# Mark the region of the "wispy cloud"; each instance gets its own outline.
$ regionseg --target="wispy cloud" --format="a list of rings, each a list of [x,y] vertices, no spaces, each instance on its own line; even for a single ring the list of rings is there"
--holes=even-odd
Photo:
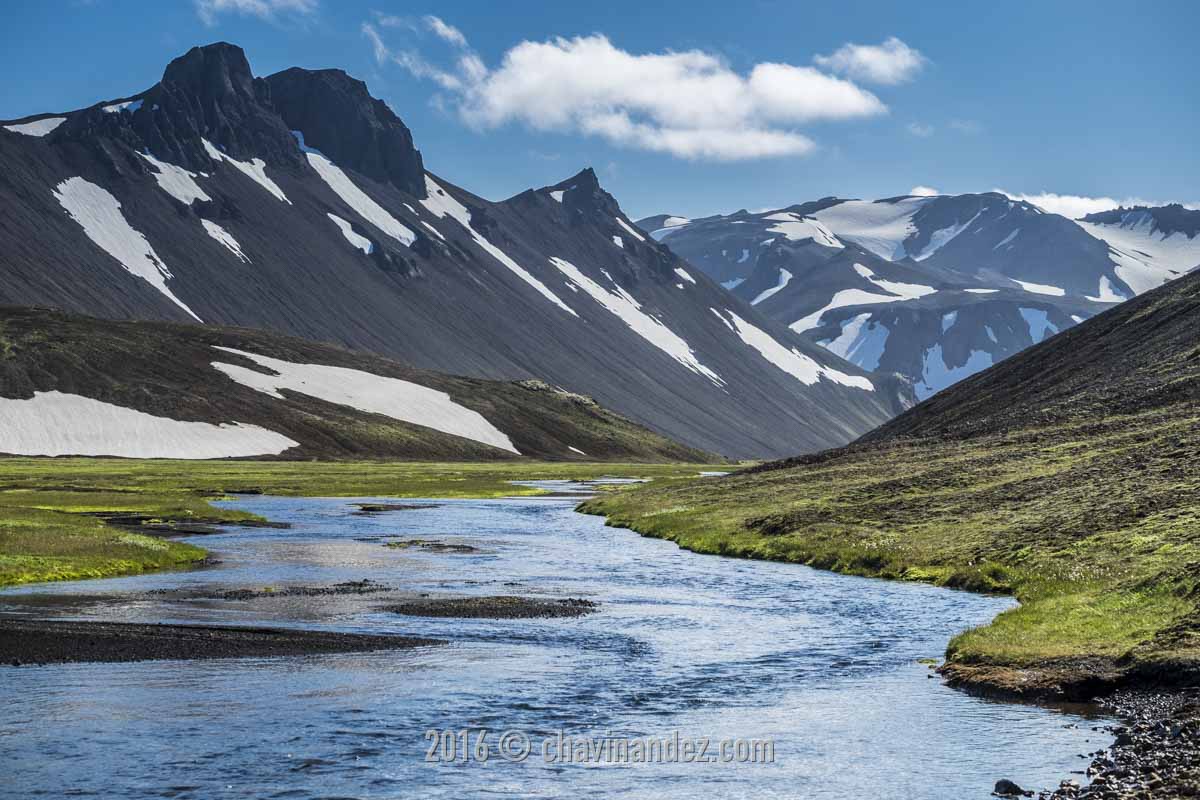
[[[318,9],[318,0],[194,0],[195,7],[200,18],[205,24],[211,26],[216,24],[221,14],[229,13],[253,16],[263,19],[270,19],[282,14],[310,15]]]
[[[1137,197],[1114,198],[1105,196],[1095,197],[1088,196],[1066,195],[1049,192],[1030,194],[1013,193],[1002,189],[993,189],[1013,199],[1029,202],[1050,213],[1058,214],[1073,219],[1077,219],[1086,215],[1114,209],[1120,206],[1128,207],[1140,205],[1147,206],[1159,206],[1168,204],[1162,201],[1149,200]],[[1200,204],[1192,203],[1184,203],[1187,208],[1200,208]]]
[[[977,121],[969,119],[954,119],[949,122],[949,127],[962,133],[969,134],[976,134],[982,131],[982,125]]]
[[[911,135],[921,138],[927,138],[933,135],[935,131],[935,127],[931,124],[916,122],[915,121],[907,124],[906,128]]]
[[[814,57],[814,63],[829,70],[864,82],[891,85],[902,83],[912,80],[928,61],[925,56],[896,37],[890,37],[879,45],[847,44],[828,56],[819,55]]]
[[[921,196],[925,197],[930,196],[936,196],[940,194],[939,190],[928,186],[918,185],[911,188],[908,194],[911,196]]]
[[[602,34],[519,43],[505,53],[496,67],[490,69],[472,49],[463,33],[438,17],[422,17],[419,24],[451,48],[450,64],[439,67],[412,50],[389,50],[375,24],[362,25],[377,60],[395,62],[419,78],[431,80],[448,93],[440,102],[454,109],[463,121],[480,130],[517,122],[537,131],[575,132],[604,139],[621,146],[666,153],[687,159],[736,160],[808,154],[817,145],[796,126],[819,121],[850,120],[885,114],[889,110],[879,98],[852,82],[807,66],[765,62],[739,73],[715,55],[699,50],[637,54],[619,48]]]

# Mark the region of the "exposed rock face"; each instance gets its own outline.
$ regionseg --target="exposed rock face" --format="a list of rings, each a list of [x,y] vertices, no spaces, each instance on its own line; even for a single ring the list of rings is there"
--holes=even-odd
[[[420,153],[415,149],[411,132],[383,101],[371,97],[365,84],[336,69],[312,71],[299,68],[291,68],[265,78],[274,106],[289,128],[303,132],[306,144],[322,152],[337,164],[365,175],[380,183],[390,183],[398,189],[419,198],[425,198],[424,167]]]

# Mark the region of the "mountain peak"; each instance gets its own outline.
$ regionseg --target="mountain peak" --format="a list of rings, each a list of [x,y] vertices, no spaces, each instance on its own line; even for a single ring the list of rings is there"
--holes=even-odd
[[[254,79],[244,51],[238,46],[225,42],[218,42],[209,45],[193,47],[186,53],[171,61],[165,69],[162,80],[163,85],[174,85],[205,98],[216,98],[230,94],[248,97],[254,97]]]
[[[302,132],[307,144],[319,150],[340,165],[354,170],[382,183],[391,183],[399,189],[420,198],[426,197],[423,162],[407,126],[383,101],[371,96],[365,83],[338,69],[311,70],[291,68],[265,78],[273,106],[290,129]]]

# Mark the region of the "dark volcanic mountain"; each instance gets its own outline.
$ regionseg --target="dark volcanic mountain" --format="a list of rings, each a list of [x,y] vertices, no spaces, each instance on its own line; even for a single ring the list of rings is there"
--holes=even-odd
[[[408,368],[387,359],[259,331],[162,322],[116,322],[39,309],[0,307],[0,453],[27,455],[100,455],[176,457],[385,458],[413,460],[496,460],[524,456],[550,460],[703,461],[709,455],[674,443],[598,406],[593,400],[532,381],[508,383],[458,377]]]
[[[260,327],[383,354],[419,368],[496,379],[535,378],[577,392],[690,446],[739,457],[778,455],[844,443],[903,409],[910,395],[901,381],[857,368],[733,297],[633,226],[588,169],[561,183],[498,202],[486,201],[428,172],[406,126],[361,83],[336,70],[291,70],[256,79],[239,47],[219,44],[195,49],[168,65],[161,82],[139,95],[73,112],[0,124],[0,302],[45,305],[111,318],[145,318]]]
[[[914,383],[919,397],[925,397],[1111,306],[1200,265],[1200,238],[1195,237],[1199,213],[1178,208],[1121,210],[1075,222],[997,193],[972,195],[894,198],[872,202],[830,198],[761,214],[739,213],[690,221],[661,215],[640,221],[660,241],[771,317],[866,369],[901,373]]]

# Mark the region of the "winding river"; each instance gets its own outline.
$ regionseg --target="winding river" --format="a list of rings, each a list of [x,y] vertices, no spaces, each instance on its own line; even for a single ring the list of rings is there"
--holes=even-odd
[[[30,587],[0,593],[0,613],[118,621],[299,626],[447,639],[445,646],[375,653],[284,658],[0,668],[0,750],[9,796],[160,798],[636,797],[671,798],[987,798],[995,780],[1007,777],[1030,789],[1049,787],[1087,763],[1077,756],[1109,744],[1093,727],[1109,721],[1057,710],[982,700],[947,688],[918,659],[939,657],[949,637],[1006,609],[1012,601],[930,587],[842,576],[791,565],[700,556],[573,512],[574,498],[427,501],[429,508],[357,515],[353,499],[240,497],[230,504],[292,525],[287,529],[246,528],[193,539],[221,559],[212,569]],[[519,732],[535,744],[562,731],[568,736],[773,741],[772,762],[550,764],[537,749],[524,761],[427,762],[426,730],[483,729]],[[297,585],[322,586],[368,578],[408,595],[512,595],[586,598],[600,603],[598,613],[567,619],[503,620],[405,617],[385,611],[378,595],[363,595],[217,600],[198,596],[236,588]],[[384,547],[387,539],[415,539],[474,547],[472,553]]]

